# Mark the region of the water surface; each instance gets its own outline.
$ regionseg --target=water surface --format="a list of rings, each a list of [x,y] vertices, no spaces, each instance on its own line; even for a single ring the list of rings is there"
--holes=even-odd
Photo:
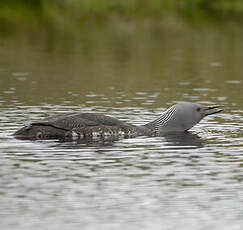
[[[41,30],[35,33],[20,31],[15,34],[3,34],[0,38],[0,216],[0,229],[110,229],[243,229],[243,136],[242,83],[243,33],[240,25],[189,25],[179,20],[171,19],[165,22],[113,22],[106,24],[95,23],[81,28],[73,34],[58,29],[49,31]],[[168,107],[178,101],[187,101],[203,103],[207,105],[216,104],[224,105],[224,112],[204,119],[187,134],[112,140],[75,140],[71,142],[52,141],[27,141],[14,139],[11,134],[24,124],[54,114],[70,111],[98,112],[113,116],[136,124],[143,124],[156,118]]]

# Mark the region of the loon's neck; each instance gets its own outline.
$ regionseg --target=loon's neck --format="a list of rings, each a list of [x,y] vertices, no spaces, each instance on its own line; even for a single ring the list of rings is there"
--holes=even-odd
[[[159,117],[153,121],[149,122],[143,126],[151,130],[152,134],[157,135],[163,132],[177,131],[179,129],[178,125],[179,125],[175,115],[176,111],[175,105],[167,110]]]

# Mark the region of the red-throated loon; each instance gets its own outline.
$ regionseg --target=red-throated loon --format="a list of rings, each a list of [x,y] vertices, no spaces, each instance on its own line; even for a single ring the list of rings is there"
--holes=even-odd
[[[174,105],[167,110],[158,118],[144,125],[138,126],[130,124],[112,117],[94,113],[81,113],[77,112],[61,114],[47,118],[43,120],[31,123],[15,132],[14,136],[18,138],[29,139],[39,139],[70,138],[74,136],[82,138],[96,136],[122,136],[126,137],[145,136],[154,136],[169,132],[183,132],[188,130],[198,123],[203,118],[206,116],[218,113],[222,111],[222,109],[216,109],[222,106],[217,105],[211,106],[205,106],[200,104],[187,102],[181,102]]]

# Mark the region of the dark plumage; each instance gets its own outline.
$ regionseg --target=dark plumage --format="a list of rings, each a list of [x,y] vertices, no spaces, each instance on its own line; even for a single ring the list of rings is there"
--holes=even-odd
[[[138,126],[132,125],[112,117],[100,114],[94,113],[67,113],[47,118],[38,122],[34,122],[29,125],[22,128],[13,135],[20,138],[41,139],[64,138],[74,137],[73,136],[81,137],[104,136],[110,136],[108,135],[131,137],[139,135],[152,135],[151,131],[147,128],[142,126]]]

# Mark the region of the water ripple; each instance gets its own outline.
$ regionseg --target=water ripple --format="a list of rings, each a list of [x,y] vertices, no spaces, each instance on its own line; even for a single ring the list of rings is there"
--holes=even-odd
[[[101,226],[101,230],[116,227],[142,229],[153,228],[158,229],[163,225],[169,224],[170,228],[193,229],[198,229],[198,216],[207,223],[207,227],[213,226],[216,220],[221,229],[226,229],[224,226],[234,223],[233,229],[239,229],[241,222],[243,196],[242,131],[242,111],[238,109],[206,119],[192,129],[191,133],[180,135],[167,135],[159,137],[140,137],[128,139],[110,140],[81,141],[61,142],[56,140],[46,141],[23,141],[14,139],[11,134],[27,121],[45,117],[49,111],[53,114],[69,110],[91,112],[104,112],[127,121],[132,121],[136,124],[142,124],[155,118],[165,109],[147,110],[141,107],[114,108],[99,106],[90,107],[43,104],[42,106],[30,106],[18,105],[14,108],[2,108],[0,135],[0,166],[1,170],[0,177],[1,184],[0,191],[0,213],[2,217],[0,226],[11,226],[15,229],[20,226],[24,229],[35,228],[38,224],[38,230],[47,225],[53,229],[65,227],[67,222],[73,222],[73,228],[77,228],[74,221],[80,220],[77,225],[81,223],[87,229],[91,226]],[[143,92],[139,92],[136,97],[152,97]],[[88,97],[94,98],[98,95],[89,94]],[[115,224],[110,224],[111,217]],[[62,218],[56,222],[57,216]],[[27,218],[32,221],[25,222]]]

